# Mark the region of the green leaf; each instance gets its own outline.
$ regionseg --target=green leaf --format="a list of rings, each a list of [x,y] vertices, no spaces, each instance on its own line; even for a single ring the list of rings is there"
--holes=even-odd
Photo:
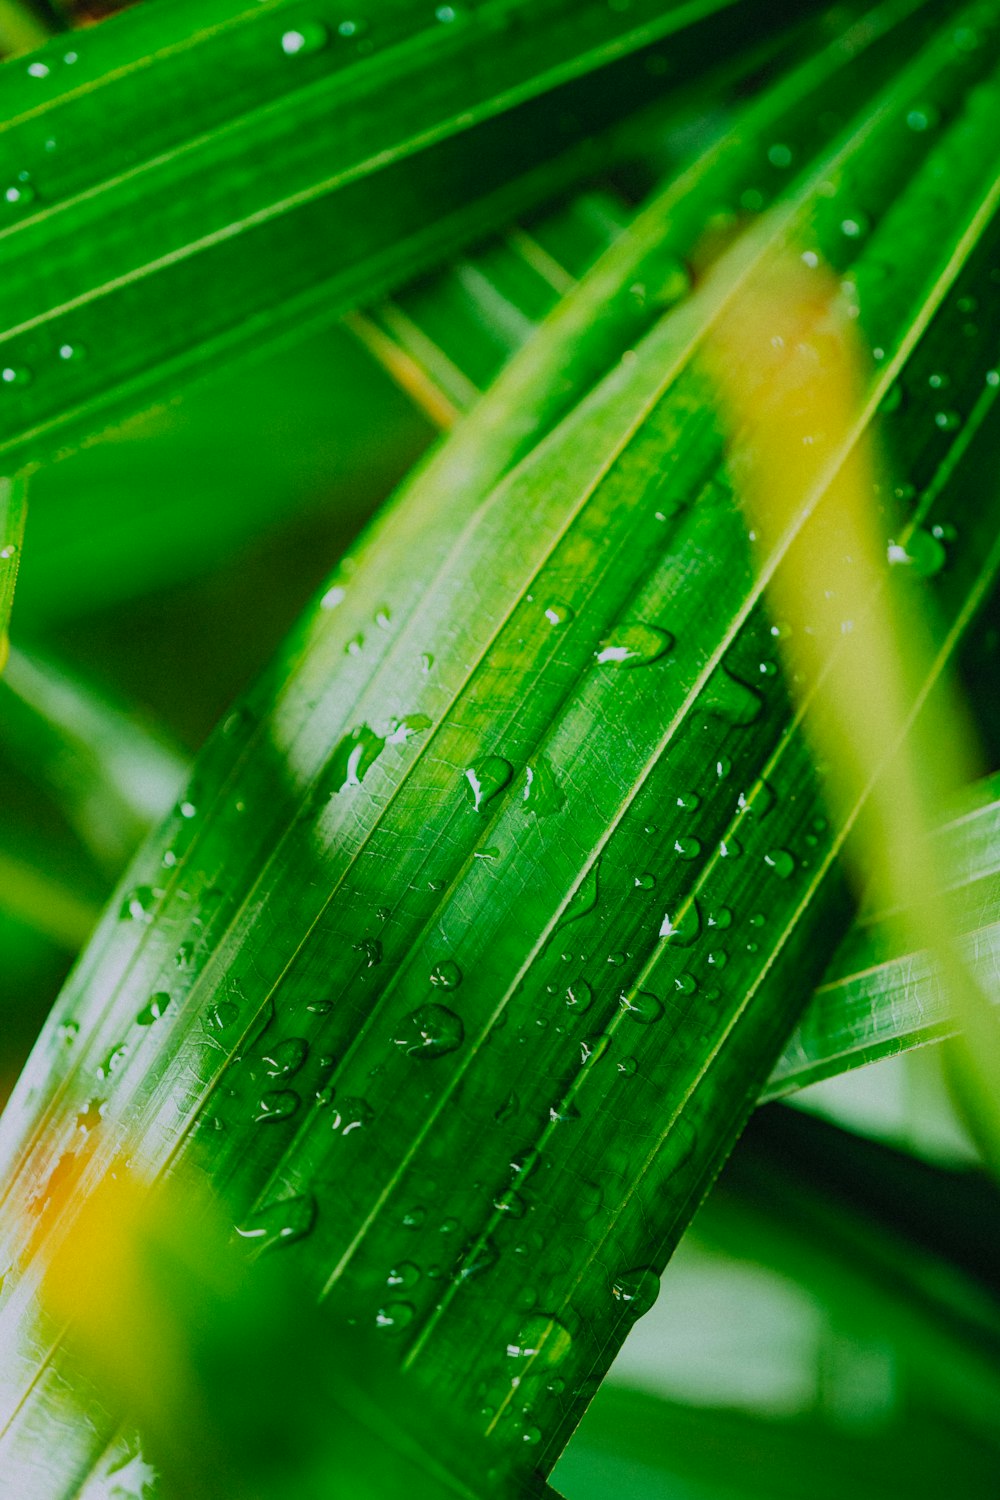
[[[956,526],[956,538],[933,584],[943,632],[928,689],[1000,565],[996,496],[971,483],[1000,447],[987,335],[996,319],[998,17],[975,9],[926,40],[934,10],[890,7],[811,67],[809,95],[782,93],[680,198],[655,253],[692,258],[716,206],[754,190],[772,211],[750,222],[707,279],[600,377],[604,355],[581,354],[577,404],[565,416],[542,399],[571,339],[543,332],[470,419],[421,469],[323,591],[267,677],[227,719],[200,759],[182,805],[141,852],[56,1008],[0,1126],[6,1192],[0,1241],[12,1274],[0,1305],[4,1475],[40,1500],[75,1492],[113,1433],[99,1405],[75,1418],[64,1397],[65,1356],[35,1320],[46,1245],[69,1232],[86,1189],[126,1158],[139,1177],[198,1161],[239,1223],[296,1199],[316,1206],[309,1231],[281,1251],[309,1291],[372,1332],[466,1431],[484,1436],[509,1489],[550,1468],[631,1324],[656,1298],[659,1272],[758,1096],[845,914],[834,871],[846,828],[825,819],[817,777],[776,672],[760,577],[785,566],[787,537],[753,568],[698,352],[729,303],[794,245],[828,262],[858,294],[864,330],[881,355],[862,377],[855,431],[865,431],[899,378],[913,390],[886,426],[906,466],[900,546],[925,526]],[[626,295],[638,254],[652,253],[640,229],[627,232],[560,315],[565,329],[602,291]],[[956,421],[938,422],[926,375],[945,364]],[[827,454],[831,473],[851,444],[838,434]],[[980,332],[959,342],[974,296]],[[518,389],[542,408],[540,418],[508,399]]]
[[[174,393],[180,378],[332,318],[427,264],[594,163],[584,137],[662,88],[636,51],[671,37],[671,66],[690,70],[712,35],[713,58],[722,57],[759,26],[759,11],[746,0],[640,1],[624,9],[593,0],[497,0],[471,7],[432,7],[394,0],[369,20],[345,20],[300,0],[152,0],[65,44],[60,39],[0,72],[0,111],[4,119],[1,243],[5,270],[0,359],[5,381],[0,450],[15,465],[86,435],[117,413]]]
[[[885,914],[870,911],[846,937],[768,1082],[765,1097],[773,1098],[835,1073],[917,1046],[957,1035],[956,1022],[929,955],[907,951]],[[962,946],[971,970],[987,995],[996,999],[997,954],[1000,950],[1000,887],[997,854],[1000,843],[1000,778],[991,776],[969,791],[969,806],[942,826],[937,836],[939,865],[948,873]]]
[[[149,827],[166,813],[185,779],[187,765],[180,753],[138,719],[75,675],[39,657],[14,650],[0,686],[0,743],[15,762],[60,804],[86,847],[116,877]]]
[[[26,516],[26,485],[22,478],[1,478],[0,483],[0,672],[5,667],[9,652],[9,625],[21,555]]]

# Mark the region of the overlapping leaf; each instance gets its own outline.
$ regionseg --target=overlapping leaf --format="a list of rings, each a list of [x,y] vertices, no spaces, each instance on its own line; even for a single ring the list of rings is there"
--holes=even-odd
[[[703,53],[710,17],[713,58],[722,58],[760,25],[756,6],[711,0],[667,6],[647,0],[622,8],[590,0],[492,0],[474,5],[432,7],[394,0],[369,17],[348,18],[324,1],[173,0],[139,7],[70,42],[59,38],[0,72],[0,254],[4,268],[0,321],[0,452],[12,467],[90,432],[115,411],[174,394],[180,377],[325,320],[439,257],[594,161],[583,137],[662,90],[662,71],[689,70]],[[650,46],[671,37],[670,58],[650,68]]]

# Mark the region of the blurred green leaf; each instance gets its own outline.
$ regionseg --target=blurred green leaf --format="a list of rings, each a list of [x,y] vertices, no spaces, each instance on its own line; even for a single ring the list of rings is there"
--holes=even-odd
[[[867,913],[845,939],[788,1044],[765,1090],[765,1097],[774,1097],[849,1068],[917,1046],[956,1035],[957,1024],[930,954],[907,951],[896,928],[879,911]],[[943,825],[936,836],[936,859],[949,884],[963,954],[987,996],[997,999],[997,968],[1000,946],[1000,777],[989,777],[970,790],[966,809]]]
[[[595,158],[585,138],[664,87],[645,66],[641,50],[670,37],[670,63],[682,75],[706,54],[712,63],[761,30],[762,14],[749,0],[639,0],[624,9],[598,0],[492,0],[474,7],[429,7],[411,0],[385,0],[375,16],[346,20],[300,0],[151,0],[66,43],[59,39],[0,72],[4,140],[2,365],[4,378],[0,452],[17,465],[86,436],[117,414],[174,393],[180,379],[334,317],[435,260],[582,170]],[[768,26],[781,22],[780,5],[768,11]]]

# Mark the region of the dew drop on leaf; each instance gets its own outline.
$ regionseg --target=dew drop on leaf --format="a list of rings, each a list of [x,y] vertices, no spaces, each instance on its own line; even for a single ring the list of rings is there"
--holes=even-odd
[[[908,567],[917,577],[926,578],[933,577],[942,570],[947,560],[946,550],[941,540],[922,528],[918,528],[912,532],[904,545],[891,541],[888,545],[887,554],[890,565]]]
[[[593,1002],[593,992],[589,984],[584,979],[578,979],[566,988],[565,1000],[567,1008],[578,1014],[585,1012]]]
[[[300,27],[285,31],[281,38],[281,50],[286,56],[293,57],[313,54],[325,48],[329,38],[326,27],[320,22],[307,22]]]
[[[626,1308],[630,1317],[636,1319],[642,1316],[651,1309],[657,1299],[660,1289],[660,1279],[655,1271],[647,1267],[628,1269],[616,1278],[612,1286],[612,1296]]]
[[[793,856],[786,850],[777,849],[768,852],[764,857],[765,864],[774,871],[777,876],[782,879],[788,879],[794,871],[795,863]]]
[[[493,1205],[496,1210],[511,1219],[518,1219],[524,1217],[526,1210],[525,1200],[513,1189],[509,1189],[494,1198]]]
[[[580,1055],[581,1065],[585,1066],[596,1062],[606,1053],[612,1042],[612,1038],[605,1034],[595,1034],[582,1039],[580,1043]]]
[[[383,955],[382,945],[379,939],[363,939],[354,945],[354,949],[362,955],[365,968],[375,967],[381,963]]]
[[[301,1103],[299,1095],[294,1090],[273,1090],[263,1094],[258,1102],[255,1122],[275,1122],[287,1119],[296,1113]]]
[[[237,1006],[231,1001],[221,1000],[210,1006],[205,1017],[205,1025],[208,1030],[215,1032],[222,1032],[233,1026],[237,1019],[239,1014]]]
[[[636,667],[653,663],[672,648],[675,640],[669,633],[657,627],[639,622],[618,627],[601,645],[595,656],[598,663],[629,667]]]
[[[158,992],[152,995],[147,1005],[140,1010],[136,1018],[137,1024],[144,1027],[148,1027],[163,1016],[170,1003],[170,995],[166,992]]]
[[[342,738],[331,756],[330,773],[332,784],[336,793],[360,786],[366,773],[374,763],[384,747],[385,739],[365,724],[355,727]]]
[[[568,1329],[557,1318],[544,1314],[535,1314],[524,1321],[514,1339],[506,1345],[508,1358],[519,1361],[534,1361],[539,1369],[554,1368],[562,1362],[570,1351],[572,1339]]]
[[[145,885],[136,886],[124,899],[120,911],[120,918],[148,924],[151,920],[157,903],[164,895],[164,891]]]
[[[331,1115],[331,1127],[333,1131],[346,1137],[357,1130],[371,1125],[374,1119],[374,1111],[366,1100],[356,1097],[346,1097],[338,1101]]]
[[[557,812],[565,805],[565,796],[547,759],[543,756],[539,756],[526,766],[521,791],[521,803],[524,813],[532,812],[541,817]]]
[[[682,905],[679,911],[664,914],[658,935],[676,947],[687,947],[696,941],[700,934],[702,926],[702,914],[700,905],[695,898],[691,898]]]
[[[443,990],[454,990],[458,988],[462,981],[463,976],[460,967],[454,960],[446,959],[436,964],[431,971],[429,978],[432,985]]]
[[[375,1320],[376,1326],[385,1333],[400,1332],[412,1322],[415,1316],[415,1310],[412,1304],[400,1301],[393,1301],[378,1309]]]
[[[464,1040],[464,1026],[459,1016],[446,1007],[432,1003],[420,1007],[405,1018],[394,1037],[395,1044],[403,1048],[408,1056],[428,1060],[445,1055],[456,1050]]]
[[[466,783],[466,797],[476,811],[480,811],[487,803],[507,786],[513,774],[513,769],[509,762],[499,756],[486,756],[465,770],[464,776]]]
[[[706,686],[701,705],[710,713],[735,727],[744,727],[753,723],[760,716],[763,706],[763,700],[757,691],[723,666],[713,673]]]
[[[316,1203],[312,1195],[299,1195],[271,1203],[253,1212],[242,1226],[236,1226],[236,1234],[250,1245],[255,1256],[276,1247],[290,1244],[305,1237],[313,1227],[316,1215]]]
[[[643,1024],[651,1024],[660,1019],[664,1012],[663,1002],[650,992],[644,991],[621,992],[619,999],[619,1004],[621,1011],[633,1020]]]
[[[701,845],[698,839],[690,836],[679,836],[674,841],[673,848],[678,857],[684,860],[692,860],[698,857],[701,851]]]
[[[421,1275],[420,1269],[415,1263],[408,1261],[401,1261],[389,1271],[386,1281],[389,1286],[409,1289],[416,1285]]]
[[[562,919],[563,923],[575,920],[587,914],[596,907],[599,893],[599,881],[600,859],[587,867],[580,883],[573,892],[568,901]]]
[[[303,1065],[308,1055],[308,1043],[302,1038],[289,1038],[280,1042],[264,1053],[263,1058],[268,1075],[273,1078],[293,1076]]]

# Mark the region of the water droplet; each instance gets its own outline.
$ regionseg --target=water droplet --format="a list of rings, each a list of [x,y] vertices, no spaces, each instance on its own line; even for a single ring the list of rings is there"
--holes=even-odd
[[[363,724],[356,727],[342,738],[331,756],[330,765],[330,776],[337,794],[360,785],[365,775],[383,750],[385,739],[368,726]]]
[[[846,238],[854,240],[863,237],[868,231],[870,227],[869,221],[863,214],[853,213],[842,220],[840,227],[842,232]]]
[[[422,675],[429,675],[434,663],[434,656],[429,653],[423,653],[420,658],[421,668]]]
[[[284,54],[290,57],[314,54],[327,46],[328,34],[326,27],[318,22],[309,22],[296,29],[291,29],[283,33],[281,40],[281,47]]]
[[[723,968],[728,961],[728,956],[725,950],[717,949],[708,953],[707,958],[708,964],[718,969]]]
[[[651,1024],[660,1019],[664,1012],[663,1002],[650,992],[642,991],[622,992],[619,997],[619,1006],[630,1018],[642,1024]]]
[[[536,1314],[527,1319],[522,1325],[513,1341],[507,1344],[507,1356],[513,1360],[536,1361],[539,1369],[555,1367],[562,1362],[570,1351],[572,1339],[568,1330],[557,1318],[544,1314]]]
[[[524,1200],[516,1191],[509,1189],[493,1199],[493,1206],[497,1211],[512,1219],[518,1219],[523,1217],[526,1211],[526,1205]]]
[[[385,736],[385,744],[390,745],[397,745],[404,744],[415,735],[422,732],[431,727],[432,721],[428,716],[421,714],[411,714],[399,719],[390,720]]]
[[[209,1007],[203,1022],[207,1029],[213,1032],[222,1032],[234,1025],[238,1018],[239,1013],[237,1007],[232,1001],[220,1000]]]
[[[732,771],[732,763],[729,757],[723,755],[717,758],[715,765],[715,770],[717,779],[722,780],[726,779]]]
[[[150,885],[137,885],[126,896],[121,904],[120,916],[134,922],[153,922],[153,914],[157,901],[162,900],[163,892],[155,889]]]
[[[345,1137],[358,1130],[370,1126],[374,1119],[374,1111],[365,1099],[355,1097],[347,1097],[337,1102],[331,1114],[330,1120],[332,1131]]]
[[[947,554],[941,540],[922,528],[916,528],[903,545],[890,541],[887,551],[888,560],[891,566],[904,566],[912,568],[915,575],[922,578],[929,578],[940,572],[947,560]]]
[[[589,1008],[593,1000],[593,992],[589,984],[584,979],[578,979],[568,986],[565,993],[565,999],[567,1008],[578,1013],[583,1013]]]
[[[776,803],[776,796],[769,784],[762,779],[752,786],[749,792],[739,794],[737,801],[737,816],[748,814],[758,818],[766,817]]]
[[[914,108],[907,113],[906,122],[909,129],[917,133],[921,133],[931,128],[936,124],[939,117],[937,109],[934,105],[923,105]]]
[[[83,1111],[78,1112],[75,1118],[76,1127],[82,1134],[87,1135],[99,1126],[103,1117],[103,1112],[107,1102],[103,1100],[90,1100]]]
[[[637,1319],[650,1310],[657,1299],[660,1289],[660,1279],[656,1272],[647,1266],[627,1270],[616,1278],[612,1286],[612,1296],[627,1309],[630,1317]]]
[[[36,195],[35,190],[31,184],[26,182],[20,182],[9,185],[4,192],[4,200],[12,206],[25,207],[34,201]]]
[[[106,1080],[121,1067],[127,1055],[127,1045],[123,1042],[111,1049],[96,1071],[99,1079]]]
[[[697,981],[693,975],[687,972],[677,975],[674,981],[675,987],[679,992],[686,995],[690,995],[696,992],[698,987]]]
[[[287,1119],[296,1113],[301,1103],[299,1095],[294,1090],[273,1090],[265,1093],[259,1098],[255,1122],[275,1122]]]
[[[620,1075],[624,1077],[631,1077],[635,1075],[638,1070],[638,1064],[634,1057],[629,1056],[619,1060],[617,1064],[617,1070]]]
[[[934,418],[935,424],[940,430],[950,433],[958,430],[962,424],[962,418],[956,410],[944,410],[936,413]]]
[[[136,1018],[138,1026],[150,1026],[164,1015],[170,1003],[170,995],[166,992],[158,992],[153,994],[147,1004],[138,1014]]]
[[[383,952],[381,941],[377,939],[366,938],[353,945],[354,949],[362,955],[365,969],[376,967],[382,962]]]
[[[426,1219],[426,1209],[422,1206],[418,1205],[405,1211],[401,1220],[402,1226],[406,1228],[415,1230],[421,1228]]]
[[[364,637],[359,633],[350,639],[345,646],[345,653],[353,657],[357,657],[362,654],[364,646]]]
[[[587,868],[579,884],[569,898],[562,919],[563,924],[578,919],[593,910],[597,905],[599,893],[599,880],[600,858]]]
[[[243,1226],[236,1226],[236,1233],[241,1239],[249,1242],[255,1257],[276,1247],[290,1244],[305,1237],[313,1227],[316,1215],[316,1203],[312,1195],[300,1195],[273,1202],[253,1212]]]
[[[464,1040],[464,1026],[459,1017],[448,1008],[435,1004],[428,1004],[418,1008],[404,1020],[393,1039],[396,1045],[402,1047],[409,1056],[427,1060],[439,1057],[456,1050]]]
[[[67,1044],[72,1044],[76,1039],[79,1034],[80,1027],[78,1022],[74,1020],[66,1020],[59,1025],[58,1032],[60,1039]]]
[[[720,906],[713,909],[708,917],[708,926],[721,930],[727,929],[732,925],[733,915],[731,909],[725,906]]]
[[[634,877],[634,888],[640,889],[644,891],[652,890],[655,886],[656,882],[655,878],[651,873],[645,872]]]
[[[728,836],[719,842],[719,854],[721,858],[739,858],[743,853],[742,845],[735,839]]]
[[[541,1440],[542,1435],[540,1430],[537,1426],[526,1425],[521,1432],[521,1437],[523,1442],[530,1445],[537,1445]]]
[[[701,851],[701,844],[696,838],[689,836],[680,836],[674,840],[673,850],[681,859],[690,860],[697,858]]]
[[[683,810],[691,812],[696,811],[700,805],[702,799],[695,792],[681,792],[676,799],[676,805]]]
[[[329,611],[340,605],[346,596],[346,590],[342,585],[336,584],[326,590],[320,600],[320,607],[324,610]]]
[[[652,663],[669,651],[674,643],[674,639],[667,631],[641,622],[618,627],[612,635],[601,643],[601,647],[595,654],[596,660],[602,664],[608,663],[628,667],[636,667]]]
[[[309,1049],[308,1043],[303,1038],[289,1038],[278,1043],[262,1055],[268,1075],[273,1078],[290,1078],[305,1064]]]
[[[559,601],[553,601],[544,609],[544,615],[550,624],[557,626],[570,622],[574,617],[574,612],[566,605]]]
[[[411,1261],[402,1261],[391,1269],[387,1277],[387,1285],[394,1287],[401,1287],[405,1290],[410,1289],[417,1284],[421,1276],[420,1268]]]
[[[525,812],[533,812],[539,817],[558,812],[565,804],[565,798],[550,763],[545,756],[539,755],[526,766],[521,795],[521,805]]]
[[[454,960],[448,959],[437,963],[431,971],[429,978],[432,985],[444,990],[455,990],[461,984],[463,976],[459,966]]]
[[[696,941],[701,932],[702,916],[698,901],[694,898],[690,898],[675,914],[665,913],[660,927],[659,936],[677,947],[687,947]]]
[[[7,385],[14,386],[24,386],[31,382],[31,372],[26,366],[7,366],[0,369],[0,380]]]
[[[706,686],[702,702],[707,711],[735,727],[744,727],[756,721],[764,707],[761,694],[723,666],[713,673]]]
[[[585,1066],[596,1062],[606,1053],[612,1043],[612,1038],[605,1034],[596,1034],[584,1038],[580,1043],[581,1065]]]
[[[415,1316],[415,1310],[412,1304],[404,1302],[391,1302],[378,1310],[375,1320],[377,1328],[387,1333],[400,1332],[410,1324]]]
[[[495,796],[507,786],[513,774],[513,769],[509,762],[497,756],[488,756],[479,760],[464,772],[467,799],[478,812]]]
[[[499,1251],[493,1239],[486,1236],[471,1243],[464,1248],[453,1273],[453,1280],[460,1284],[485,1274],[493,1268],[499,1259]]]
[[[782,879],[788,879],[793,873],[795,866],[794,857],[787,851],[782,849],[775,849],[764,855],[764,863],[770,868]]]

